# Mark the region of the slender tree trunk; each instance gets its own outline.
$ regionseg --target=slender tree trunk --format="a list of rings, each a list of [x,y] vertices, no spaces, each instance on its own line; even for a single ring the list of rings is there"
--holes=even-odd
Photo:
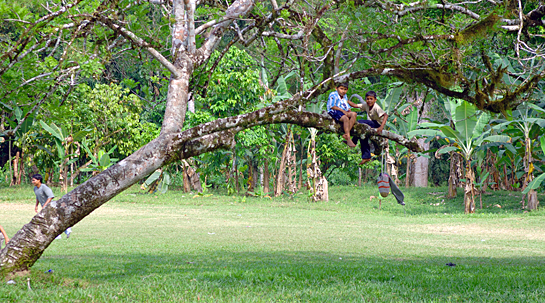
[[[225,180],[226,184],[228,184],[230,180],[231,172],[230,161],[230,157],[226,160],[225,167]]]
[[[191,190],[190,182],[188,174],[188,170],[186,165],[183,165],[183,190],[185,193],[189,193]]]
[[[236,148],[233,148],[232,151],[232,164],[231,168],[230,177],[234,179],[234,190],[238,193],[239,191],[237,167]]]
[[[406,171],[405,178],[405,187],[408,189],[411,183],[410,181],[411,177],[411,170],[412,156],[410,152],[408,152],[407,157]]]
[[[512,190],[512,188],[509,182],[509,178],[506,167],[506,165],[505,163],[503,168],[504,174],[504,189],[508,190]]]
[[[471,162],[470,160],[466,160],[466,180],[465,185],[464,198],[465,212],[466,214],[475,212],[475,205],[474,196],[475,192],[474,181],[474,175],[471,166]]]
[[[17,179],[17,183],[18,185],[22,184],[22,180],[23,180],[25,174],[24,169],[24,163],[23,161],[24,157],[22,151],[19,158],[19,166]]]
[[[259,166],[258,170],[259,172],[259,177],[258,175],[259,184],[258,184],[262,189],[263,187],[264,172],[264,168],[263,166]]]
[[[303,139],[301,136],[300,141],[300,161],[299,174],[299,178],[298,183],[297,190],[300,190],[302,187],[303,169],[303,152],[304,148],[303,143]]]
[[[9,178],[10,186],[12,185],[13,181],[13,174],[12,165],[11,148],[11,140],[8,140],[8,154],[9,172]]]
[[[314,201],[328,201],[328,183],[326,179],[322,174],[320,168],[320,163],[316,155],[316,149],[315,134],[314,130],[311,130],[311,134],[313,131],[314,133],[311,137],[311,142],[309,142],[309,147],[307,151],[307,180],[308,186],[312,193],[311,199]]]
[[[27,183],[28,177],[26,173],[25,167],[25,163],[23,155],[21,158],[21,166],[20,171],[21,177],[20,184],[23,183]]]
[[[539,202],[537,196],[537,192],[533,189],[528,192],[528,200],[527,209],[531,210],[535,210],[538,208],[539,204]]]
[[[287,161],[287,157],[290,145],[289,143],[291,132],[291,127],[289,127],[288,133],[286,139],[282,155],[280,162],[280,164],[277,175],[277,179],[276,183],[275,194],[274,196],[277,197],[281,195],[284,189],[285,181],[285,173]]]
[[[247,161],[248,169],[248,177],[247,186],[248,184],[247,192],[251,192],[254,193],[255,191],[255,186],[254,172],[254,168],[253,164],[251,160],[249,160]]]
[[[235,178],[235,188],[238,194],[239,193],[240,193],[239,175],[239,173],[238,168],[239,167],[235,166],[235,172],[234,170]]]
[[[270,175],[268,165],[268,161],[269,160],[265,159],[264,167],[263,188],[264,193],[267,194],[270,192],[270,184],[269,177]]]
[[[286,157],[288,170],[288,191],[293,194],[297,192],[297,175],[296,154],[296,150],[294,142],[293,133],[291,133],[289,140],[288,153]]]
[[[526,174],[523,183],[522,190],[524,191],[529,183],[534,179],[533,174],[533,169],[532,148],[532,143],[530,138],[526,137],[525,140],[525,155],[523,160],[524,170]],[[528,203],[527,207],[529,210],[533,210],[537,209],[539,202],[537,196],[537,192],[534,190],[530,190],[527,195],[528,199]],[[524,195],[522,198],[522,208],[524,208]]]
[[[489,149],[488,149],[486,158],[487,168],[487,172],[489,173],[489,177],[486,182],[489,187],[493,190],[499,190],[500,177],[499,172],[496,166],[497,158],[495,153],[494,153]],[[492,179],[492,182],[488,181]],[[491,184],[491,183],[495,183],[496,184]]]
[[[18,185],[20,184],[19,165],[20,152],[17,152],[13,161],[13,176],[12,181],[10,185]]]
[[[458,153],[454,152],[450,152],[450,166],[448,184],[448,191],[447,198],[455,198],[457,195],[457,189],[459,182],[460,176],[462,176],[462,158]]]
[[[518,181],[518,179],[516,177],[516,173],[515,173],[517,169],[516,166],[515,161],[515,157],[513,157],[512,162],[511,179],[510,186],[511,184],[511,190],[515,190],[514,186]]]
[[[70,186],[73,187],[74,183],[73,185],[74,177],[73,179],[74,171],[74,163],[73,161],[70,165]],[[72,150],[74,149],[73,145],[69,148],[71,148],[71,153],[75,152]],[[72,160],[78,156],[76,156],[75,155],[71,157],[71,161]]]
[[[358,167],[358,186],[361,187],[362,185],[362,168],[360,167]]]

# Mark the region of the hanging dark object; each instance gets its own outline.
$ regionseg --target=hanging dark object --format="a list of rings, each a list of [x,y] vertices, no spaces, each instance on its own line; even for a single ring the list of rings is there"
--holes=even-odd
[[[404,200],[404,195],[399,188],[387,173],[384,172],[385,162],[384,155],[382,158],[382,171],[379,175],[377,181],[379,192],[382,197],[387,197],[391,190],[398,203],[403,206],[405,205]]]

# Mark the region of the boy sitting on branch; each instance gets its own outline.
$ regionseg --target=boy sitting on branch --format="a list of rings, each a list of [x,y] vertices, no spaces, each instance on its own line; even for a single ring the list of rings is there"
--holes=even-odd
[[[356,112],[351,111],[351,107],[357,108],[361,108],[362,104],[356,104],[349,100],[346,96],[348,89],[348,83],[341,83],[337,85],[336,90],[330,94],[327,103],[327,109],[328,113],[333,119],[342,123],[344,132],[345,132],[342,136],[346,141],[348,146],[352,148],[356,146],[352,140],[351,141],[350,132],[356,122],[357,116]]]
[[[365,104],[357,104],[359,108],[360,108],[367,112],[367,116],[369,120],[359,120],[356,122],[363,124],[367,124],[372,128],[376,128],[377,133],[381,134],[384,127],[386,123],[388,118],[388,114],[376,103],[376,91],[368,91],[365,96]],[[365,139],[360,139],[360,145],[362,156],[362,160],[359,164],[362,165],[370,161],[371,157],[369,141],[367,137],[363,138]],[[354,137],[355,141],[357,142],[358,138]]]

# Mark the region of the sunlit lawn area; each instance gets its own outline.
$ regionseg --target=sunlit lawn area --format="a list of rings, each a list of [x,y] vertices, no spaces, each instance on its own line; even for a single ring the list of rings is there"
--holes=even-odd
[[[375,186],[330,188],[330,202],[307,202],[304,194],[277,198],[245,198],[214,193],[207,198],[172,190],[163,195],[143,195],[136,187],[121,194],[76,225],[70,238],[54,241],[27,276],[14,278],[16,285],[8,285],[4,279],[0,286],[0,302],[391,302],[543,302],[545,297],[545,211],[526,212],[520,209],[520,193],[498,192],[483,196],[483,209],[471,215],[463,214],[462,191],[455,200],[444,199],[445,188],[405,189],[407,207],[399,206],[392,195],[382,201],[380,208]],[[11,236],[34,215],[34,195],[30,186],[17,188],[0,188],[0,223]],[[53,190],[59,196],[59,188]]]

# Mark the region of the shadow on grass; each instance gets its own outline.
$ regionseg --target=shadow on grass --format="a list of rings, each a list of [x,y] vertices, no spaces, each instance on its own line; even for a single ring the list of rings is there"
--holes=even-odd
[[[221,300],[233,299],[253,302],[256,297],[265,302],[282,300],[323,301],[398,301],[466,301],[539,302],[545,294],[545,258],[516,258],[510,259],[468,258],[393,259],[370,257],[366,258],[334,255],[317,252],[274,252],[266,253],[213,251],[206,255],[144,255],[140,254],[122,255],[83,255],[76,258],[44,257],[33,269],[34,278],[44,284],[39,287],[48,288],[58,285],[65,286],[58,291],[74,290],[85,285],[88,291],[117,292],[120,287],[134,290],[151,288],[166,293],[162,299],[169,299],[175,293],[185,293],[187,297],[208,295]],[[125,299],[138,300],[144,298],[134,294]],[[49,268],[55,269],[51,275],[41,273]],[[447,266],[451,262],[457,266]]]

